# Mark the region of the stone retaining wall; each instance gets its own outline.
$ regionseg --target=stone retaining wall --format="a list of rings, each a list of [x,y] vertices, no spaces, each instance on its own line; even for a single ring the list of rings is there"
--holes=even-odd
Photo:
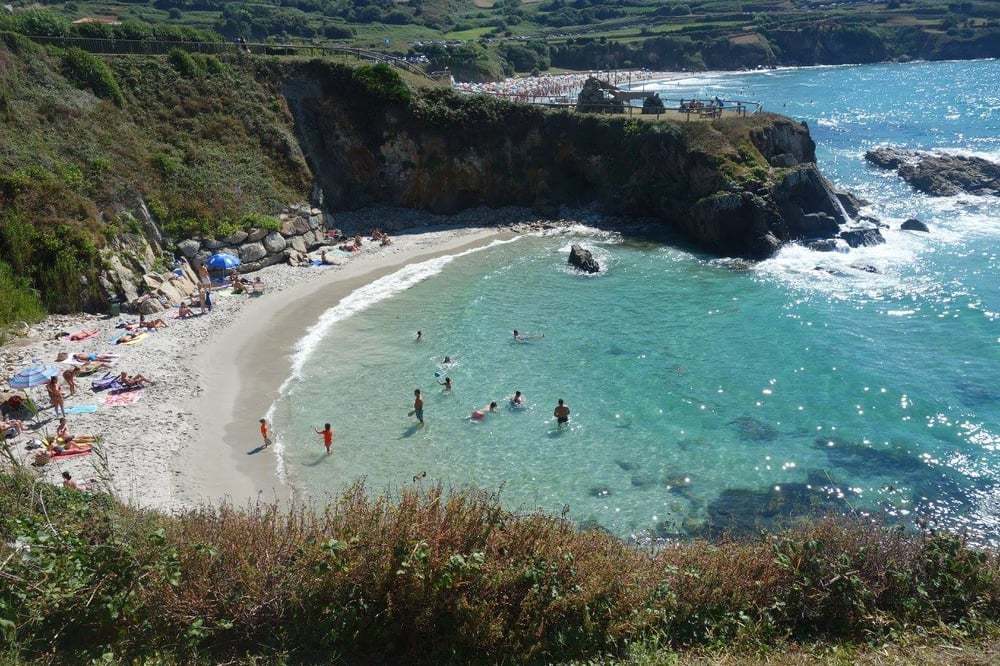
[[[276,232],[262,229],[251,229],[247,231],[240,231],[221,239],[186,239],[177,244],[178,252],[196,268],[201,266],[213,253],[227,253],[240,258],[241,264],[237,270],[241,273],[253,272],[265,267],[286,261],[295,264],[307,262],[306,253],[324,244],[326,237],[326,227],[323,212],[304,203],[290,207],[278,216],[282,226]]]

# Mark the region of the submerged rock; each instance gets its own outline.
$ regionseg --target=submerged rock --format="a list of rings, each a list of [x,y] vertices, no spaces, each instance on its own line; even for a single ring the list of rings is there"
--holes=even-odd
[[[906,151],[893,148],[883,147],[866,152],[865,159],[879,168],[895,169],[900,177],[917,190],[935,196],[953,196],[963,192],[972,194],[1000,196],[1000,165],[982,158],[920,151]]]
[[[589,273],[598,273],[600,269],[599,265],[590,251],[577,244],[573,244],[568,259],[569,264],[579,270]]]
[[[641,466],[637,463],[632,462],[628,461],[616,460],[615,463],[624,471],[629,471],[629,472],[638,470]]]
[[[927,225],[919,220],[914,218],[910,218],[903,222],[900,227],[901,230],[915,231],[929,233],[929,229]]]
[[[613,494],[611,489],[607,486],[603,485],[594,486],[589,489],[588,494],[593,497],[605,497],[609,496]]]
[[[717,499],[708,504],[708,519],[704,524],[685,525],[685,529],[691,536],[704,537],[716,537],[729,533],[739,535],[754,534],[764,529],[772,530],[784,527],[798,518],[847,513],[851,508],[838,493],[830,492],[828,477],[819,472],[813,471],[808,474],[807,483],[786,483],[761,489],[734,488],[723,491]]]
[[[756,442],[766,442],[775,440],[779,435],[779,431],[773,426],[767,423],[752,417],[744,416],[731,420],[729,424],[735,426],[744,439]]]

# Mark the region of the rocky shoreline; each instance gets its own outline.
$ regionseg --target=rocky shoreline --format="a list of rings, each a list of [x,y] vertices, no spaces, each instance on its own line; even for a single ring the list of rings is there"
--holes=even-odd
[[[906,182],[919,191],[933,196],[944,197],[953,196],[963,193],[981,196],[1000,196],[1000,165],[982,158],[937,152],[911,151],[888,147],[880,147],[866,152],[865,159],[871,164],[881,169],[894,170]]]

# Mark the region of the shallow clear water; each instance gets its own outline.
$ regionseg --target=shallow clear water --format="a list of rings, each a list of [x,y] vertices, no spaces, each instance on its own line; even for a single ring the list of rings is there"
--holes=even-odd
[[[752,269],[675,249],[580,230],[552,236],[530,237],[414,267],[378,282],[327,313],[303,344],[296,373],[273,411],[285,472],[298,487],[313,496],[336,492],[363,476],[372,490],[398,489],[419,474],[454,485],[500,488],[512,508],[545,508],[638,539],[698,534],[729,527],[749,529],[803,513],[859,511],[968,531],[979,543],[1000,541],[1000,202],[969,196],[935,200],[913,192],[893,175],[866,167],[863,150],[879,143],[1000,155],[1000,62],[969,62],[826,68],[705,77],[667,86],[669,97],[742,94],[811,124],[822,168],[836,183],[872,200],[872,213],[894,226],[913,215],[932,226],[932,235],[888,231],[886,246],[826,255],[792,247]],[[591,247],[607,270],[586,278],[566,270],[566,253],[574,240]],[[433,376],[445,354],[456,358],[453,393],[445,395]],[[424,390],[427,426],[419,430],[407,415],[415,387]],[[335,454],[327,458],[313,429],[329,420],[337,431]],[[557,398],[565,398],[572,410],[571,428],[559,432],[551,415]],[[469,413],[494,399],[502,408],[483,422],[472,422]],[[516,389],[526,393],[529,409],[510,411],[503,400]],[[512,342],[512,328],[546,336],[525,345]],[[415,330],[424,330],[425,341],[414,343]]]

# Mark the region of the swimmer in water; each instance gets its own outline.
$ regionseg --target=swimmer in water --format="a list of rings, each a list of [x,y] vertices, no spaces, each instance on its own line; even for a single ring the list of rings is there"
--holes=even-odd
[[[416,334],[416,338],[415,342],[419,342],[418,343],[422,341],[422,331],[418,330]]]
[[[513,338],[516,342],[523,343],[533,340],[538,339],[544,338],[544,334],[536,335],[521,334],[516,328],[513,332]]]
[[[514,395],[510,399],[510,405],[513,407],[523,407],[525,403],[523,395],[520,391],[515,391]]]
[[[471,420],[484,420],[487,414],[495,412],[497,408],[497,402],[491,401],[489,405],[477,410],[472,411]]]
[[[559,399],[557,406],[554,411],[554,415],[560,428],[569,424],[570,408],[566,406],[563,399]]]
[[[420,389],[414,389],[414,397],[413,410],[408,414],[411,416],[416,416],[420,426],[424,426],[423,409],[424,404],[423,402]]]
[[[452,391],[453,386],[450,377],[445,377],[443,392],[448,393]]]

